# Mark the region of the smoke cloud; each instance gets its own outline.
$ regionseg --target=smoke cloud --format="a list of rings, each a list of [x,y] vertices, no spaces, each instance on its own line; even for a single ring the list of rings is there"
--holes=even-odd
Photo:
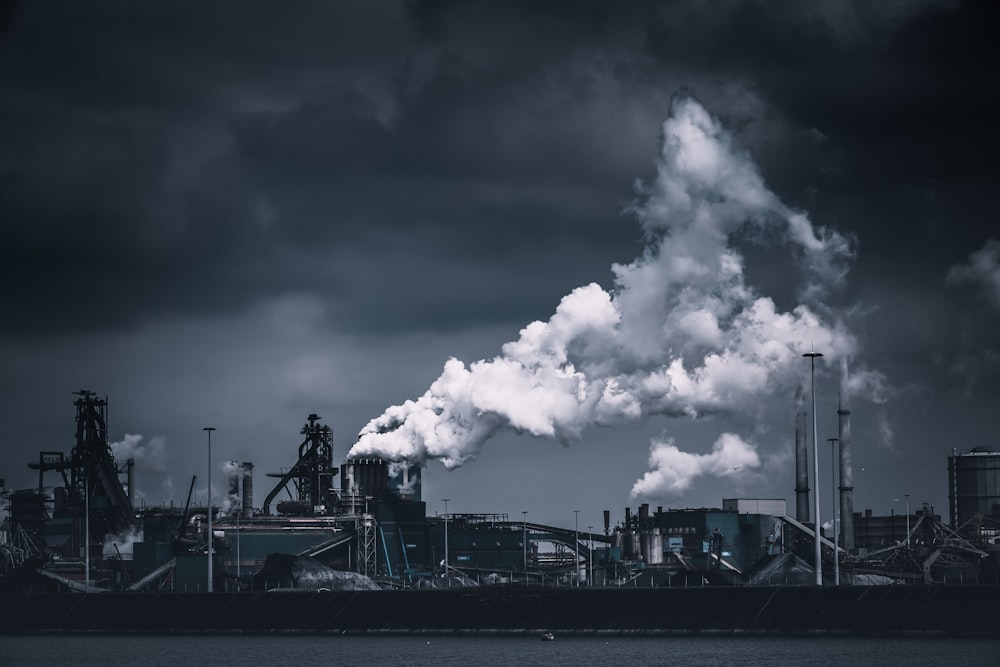
[[[613,264],[614,288],[609,292],[594,282],[576,289],[562,299],[549,321],[531,322],[493,358],[466,364],[452,357],[423,396],[389,408],[365,425],[348,456],[375,456],[418,463],[436,459],[451,469],[475,458],[483,445],[503,429],[571,444],[588,425],[607,426],[652,415],[695,418],[753,409],[774,392],[786,390],[801,381],[801,354],[814,346],[831,362],[852,354],[857,344],[845,327],[823,315],[822,296],[842,281],[853,254],[850,241],[833,230],[814,226],[805,214],[788,208],[768,189],[750,157],[736,148],[721,124],[693,99],[676,99],[663,126],[655,180],[637,184],[638,200],[629,209],[639,220],[648,243],[642,255],[628,264]],[[734,465],[759,466],[755,448],[731,434],[724,434],[704,456],[681,453],[669,438],[653,443],[650,456],[651,472],[635,483],[632,493],[653,496],[681,492],[695,475],[724,475]],[[737,248],[737,238],[749,238],[785,249],[800,288],[800,304],[786,312],[748,285],[744,276],[744,258]]]
[[[144,443],[142,434],[126,434],[122,441],[110,443],[110,447],[116,461],[120,464],[130,458],[134,459],[136,469],[148,472],[161,473],[167,472],[166,463],[166,454],[167,442],[165,436],[157,436]]]
[[[102,544],[102,556],[105,558],[116,558],[120,555],[123,558],[131,559],[133,555],[133,544],[143,541],[143,531],[142,527],[137,527],[126,529],[119,534],[110,534],[106,536]]]
[[[714,444],[709,454],[693,454],[682,451],[674,445],[673,437],[654,441],[650,449],[649,464],[651,470],[635,483],[631,491],[631,496],[652,496],[661,497],[682,495],[697,477],[710,474],[721,477],[737,476],[743,469],[760,467],[761,462],[755,447],[733,433],[724,433]]]

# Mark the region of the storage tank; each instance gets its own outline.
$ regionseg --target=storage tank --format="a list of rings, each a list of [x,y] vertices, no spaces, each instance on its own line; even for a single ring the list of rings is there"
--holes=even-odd
[[[664,560],[663,553],[663,542],[660,530],[659,528],[654,528],[650,531],[648,540],[649,550],[646,562],[650,565],[662,565]]]
[[[628,534],[628,558],[637,560],[642,557],[641,538],[639,531],[631,530]]]
[[[994,449],[985,447],[975,447],[968,452],[958,455],[954,450],[948,461],[949,487],[949,498],[952,527],[959,528],[977,513],[984,516],[1000,519],[1000,452]]]

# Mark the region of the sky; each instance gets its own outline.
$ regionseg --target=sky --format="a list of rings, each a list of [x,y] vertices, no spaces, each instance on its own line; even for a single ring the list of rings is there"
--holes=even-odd
[[[794,395],[811,381],[806,351],[822,352],[815,369],[822,514],[829,509],[831,447],[839,396],[852,410],[855,510],[886,514],[929,503],[947,520],[947,456],[997,442],[992,420],[1000,395],[1000,237],[997,209],[1000,95],[995,84],[997,10],[991,1],[792,2],[414,2],[4,3],[0,12],[0,475],[11,489],[38,483],[27,465],[41,451],[71,451],[75,392],[84,388],[108,397],[112,449],[136,457],[138,494],[145,504],[183,503],[192,474],[204,499],[209,425],[216,494],[225,460],[253,461],[258,506],[272,484],[263,474],[293,465],[307,415],[317,412],[332,429],[337,463],[350,452],[422,461],[427,511],[499,513],[562,526],[599,526],[604,508],[619,522],[626,506],[719,507],[723,498],[785,498],[794,512]]]

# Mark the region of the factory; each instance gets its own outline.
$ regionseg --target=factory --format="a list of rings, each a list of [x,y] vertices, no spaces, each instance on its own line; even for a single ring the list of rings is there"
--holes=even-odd
[[[814,583],[817,550],[823,584],[939,583],[994,582],[1000,567],[1000,452],[981,448],[948,457],[950,524],[926,505],[904,515],[874,516],[870,510],[854,513],[849,409],[839,408],[840,519],[836,530],[816,531],[810,516],[807,434],[802,410],[795,416],[795,517],[788,515],[785,498],[725,498],[717,508],[626,507],[619,518],[606,509],[599,530],[545,525],[507,514],[426,513],[420,467],[372,458],[349,458],[335,467],[332,429],[311,413],[301,427],[298,447],[288,447],[290,466],[256,481],[253,461],[223,462],[222,494],[203,505],[192,504],[193,476],[183,506],[136,507],[133,460],[117,461],[108,443],[107,399],[82,389],[74,402],[77,440],[69,453],[42,450],[28,466],[39,473],[37,488],[3,491],[4,513],[0,534],[0,590],[141,591],[185,592],[439,588],[499,585],[589,587],[626,587],[782,584],[807,585]],[[255,489],[267,491],[257,506]]]

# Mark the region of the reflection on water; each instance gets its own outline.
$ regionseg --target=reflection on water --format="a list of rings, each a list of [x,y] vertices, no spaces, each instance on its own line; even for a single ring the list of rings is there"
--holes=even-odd
[[[144,667],[241,665],[247,667],[322,665],[352,666],[398,665],[446,667],[528,665],[565,666],[600,665],[627,667],[651,665],[702,665],[725,666],[774,665],[807,667],[823,665],[891,665],[895,667],[912,667],[920,665],[993,666],[1000,664],[1000,641],[977,639],[903,638],[874,639],[852,638],[678,637],[672,638],[622,637],[556,637],[554,641],[542,641],[539,636],[511,637],[386,636],[382,637],[333,636],[175,636],[101,635],[97,636],[0,636],[0,664],[23,667],[136,665]]]

